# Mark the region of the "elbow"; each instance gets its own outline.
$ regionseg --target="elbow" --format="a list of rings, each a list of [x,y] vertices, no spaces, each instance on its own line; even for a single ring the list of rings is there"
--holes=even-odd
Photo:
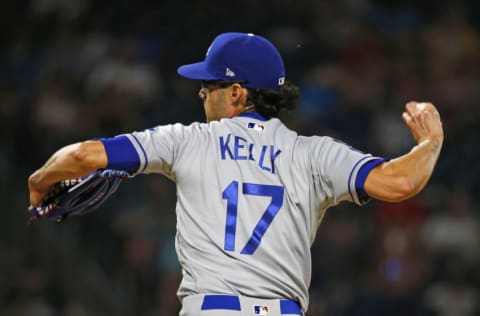
[[[421,187],[415,184],[412,180],[407,177],[400,177],[396,186],[396,191],[394,195],[393,200],[395,202],[400,202],[408,199],[411,198],[417,194],[421,189]]]

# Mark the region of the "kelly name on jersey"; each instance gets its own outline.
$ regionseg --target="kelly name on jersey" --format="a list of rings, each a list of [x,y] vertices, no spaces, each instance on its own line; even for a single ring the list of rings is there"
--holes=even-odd
[[[275,160],[278,158],[282,151],[274,146],[272,145],[259,145],[249,142],[241,136],[229,134],[219,137],[219,146],[221,158],[223,160],[242,160],[255,162],[259,168],[267,172],[275,173]]]

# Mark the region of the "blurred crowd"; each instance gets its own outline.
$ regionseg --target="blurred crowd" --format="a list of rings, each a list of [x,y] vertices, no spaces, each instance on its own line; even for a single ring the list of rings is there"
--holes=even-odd
[[[228,31],[254,32],[270,38],[283,54],[289,79],[301,87],[301,105],[295,112],[282,118],[288,126],[302,134],[331,135],[375,156],[394,157],[408,151],[414,141],[400,118],[405,103],[412,100],[436,103],[442,117],[446,138],[437,168],[426,190],[410,201],[397,204],[372,201],[364,208],[344,203],[328,211],[312,247],[313,265],[309,316],[419,315],[458,316],[480,315],[480,276],[479,165],[480,103],[480,4],[475,1],[422,0],[418,1],[383,0],[299,1],[287,0],[201,1],[51,0],[19,0],[0,3],[1,36],[0,65],[0,190],[2,218],[0,225],[0,315],[72,316],[95,315],[177,315],[179,304],[175,294],[181,275],[175,252],[175,185],[161,176],[140,176],[124,184],[99,212],[60,223],[38,222],[27,226],[28,176],[59,147],[81,140],[115,135],[167,123],[205,121],[197,84],[178,77],[176,67],[201,59],[215,34]]]

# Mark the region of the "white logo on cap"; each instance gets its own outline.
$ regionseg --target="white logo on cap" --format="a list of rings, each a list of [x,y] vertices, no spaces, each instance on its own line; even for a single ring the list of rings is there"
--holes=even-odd
[[[278,85],[284,85],[285,81],[285,77],[280,77],[278,80]]]
[[[235,73],[230,69],[227,67],[226,70],[226,76],[229,77],[235,77]]]

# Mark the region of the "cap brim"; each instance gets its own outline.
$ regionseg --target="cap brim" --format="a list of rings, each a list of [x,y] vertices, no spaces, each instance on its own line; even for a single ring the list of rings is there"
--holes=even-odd
[[[217,76],[214,76],[207,71],[207,66],[205,62],[199,62],[197,63],[189,64],[181,66],[177,69],[177,73],[181,76],[189,79],[196,80],[218,80]]]

